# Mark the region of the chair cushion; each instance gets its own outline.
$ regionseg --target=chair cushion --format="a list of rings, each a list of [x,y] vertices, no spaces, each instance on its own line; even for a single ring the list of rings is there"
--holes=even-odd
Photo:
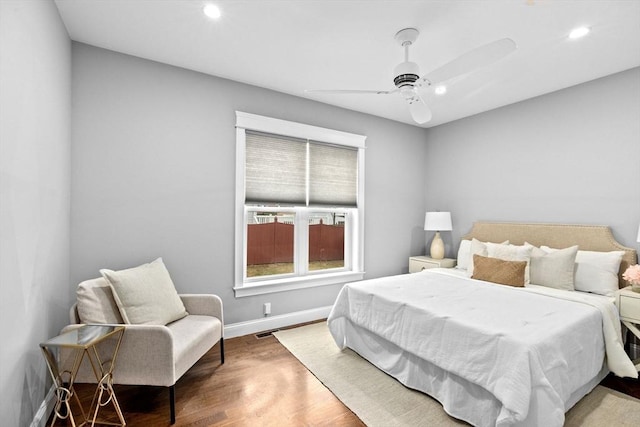
[[[175,377],[179,378],[212,347],[213,347],[222,335],[222,324],[219,318],[203,315],[189,315],[179,320],[165,325],[172,331],[175,366]]]
[[[188,314],[177,292],[161,257],[152,262],[136,267],[118,271],[103,269],[99,271],[112,287],[114,298],[124,322],[130,324],[140,324],[163,325],[182,318]]]
[[[114,299],[110,284],[102,277],[85,281],[79,284],[76,292],[77,296],[77,307],[78,313],[81,323],[116,324],[120,324],[124,323],[121,315]]]

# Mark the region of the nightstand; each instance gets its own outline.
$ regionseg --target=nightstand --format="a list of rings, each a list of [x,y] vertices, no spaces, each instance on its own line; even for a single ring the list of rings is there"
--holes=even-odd
[[[617,303],[622,323],[637,337],[640,338],[640,293],[632,291],[630,286],[617,292]],[[640,363],[636,363],[636,369],[640,370]],[[640,362],[640,360],[637,360],[633,363]]]
[[[414,273],[422,271],[426,269],[435,268],[451,268],[456,266],[456,260],[447,258],[441,259],[435,259],[425,256],[414,256],[409,258],[409,273]]]

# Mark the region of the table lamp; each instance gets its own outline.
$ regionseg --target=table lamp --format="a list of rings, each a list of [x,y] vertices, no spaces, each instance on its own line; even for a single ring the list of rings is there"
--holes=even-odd
[[[444,244],[440,236],[440,231],[452,231],[452,225],[450,212],[427,212],[425,216],[425,220],[424,231],[436,231],[430,249],[430,257],[434,259],[444,259]]]

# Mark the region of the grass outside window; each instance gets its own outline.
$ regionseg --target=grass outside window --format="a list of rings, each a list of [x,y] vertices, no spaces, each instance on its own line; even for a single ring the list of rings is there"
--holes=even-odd
[[[263,264],[247,265],[247,277],[253,277],[293,273],[293,263],[273,263],[271,264]],[[314,261],[309,263],[309,271],[314,271],[338,268],[344,267],[344,260],[334,260],[330,261]]]

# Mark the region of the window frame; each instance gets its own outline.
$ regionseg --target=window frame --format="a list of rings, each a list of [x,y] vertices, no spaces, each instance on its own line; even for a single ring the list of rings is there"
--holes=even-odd
[[[241,297],[342,283],[364,279],[364,153],[366,136],[360,135],[237,111],[236,112],[236,166],[235,247],[235,278],[234,291],[236,297]],[[245,152],[246,142],[245,133],[246,129],[250,130],[323,142],[357,149],[358,172],[357,207],[353,208],[331,207],[249,207],[245,205]],[[295,216],[294,241],[294,274],[246,278],[246,250],[248,213],[254,210],[288,212],[293,212]],[[308,227],[303,233],[300,226],[310,211],[343,211],[348,218],[345,225],[345,267],[337,269],[306,271],[308,266],[300,267],[300,253],[308,250]]]

